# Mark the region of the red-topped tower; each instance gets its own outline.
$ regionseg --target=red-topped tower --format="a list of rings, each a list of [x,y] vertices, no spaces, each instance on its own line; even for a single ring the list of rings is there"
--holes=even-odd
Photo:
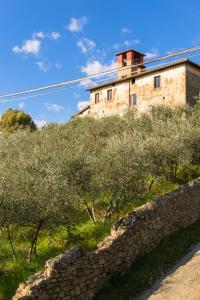
[[[144,57],[145,55],[141,53],[131,49],[116,54],[118,63],[118,68],[133,66],[133,67],[123,69],[118,71],[118,78],[123,78],[131,76],[134,72],[141,71],[144,67],[143,62],[144,64]],[[137,65],[138,63],[138,66],[134,66]]]

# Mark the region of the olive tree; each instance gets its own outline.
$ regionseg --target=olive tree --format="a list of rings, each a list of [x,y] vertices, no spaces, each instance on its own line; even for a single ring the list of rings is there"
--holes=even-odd
[[[135,135],[135,137],[131,136],[124,135],[120,137],[115,136],[109,140],[107,146],[103,150],[99,158],[99,166],[98,170],[96,174],[96,179],[99,183],[101,188],[101,193],[106,196],[110,199],[110,203],[106,210],[104,219],[105,221],[109,219],[115,211],[129,199],[140,196],[144,193],[145,187],[145,183],[148,167],[149,162],[145,159],[145,146],[140,137]]]
[[[7,138],[12,142],[10,146],[11,152],[8,152],[8,158],[4,160],[5,167],[8,171],[4,174],[4,178],[1,182],[2,192],[2,198],[6,204],[11,203],[13,206],[16,202],[15,209],[8,211],[8,216],[9,224],[12,223],[33,227],[35,230],[31,243],[29,255],[29,260],[31,260],[33,254],[36,254],[38,234],[43,226],[61,224],[67,217],[71,207],[66,192],[66,188],[63,184],[62,175],[60,171],[60,167],[62,163],[59,156],[55,150],[54,143],[42,132],[37,132],[33,134],[27,133],[18,133]],[[13,157],[13,163],[11,160]]]

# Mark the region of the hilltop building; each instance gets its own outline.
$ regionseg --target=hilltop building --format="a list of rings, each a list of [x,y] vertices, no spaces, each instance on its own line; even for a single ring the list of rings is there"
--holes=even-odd
[[[149,106],[156,105],[167,105],[171,107],[175,107],[181,105],[189,104],[191,105],[195,103],[195,98],[200,94],[200,65],[197,64],[187,59],[182,59],[149,68],[145,66],[144,59],[145,55],[134,50],[126,50],[115,55],[117,56],[118,70],[117,79],[94,87],[90,89],[90,103],[75,115],[83,116],[87,115],[98,118],[115,114],[122,115],[134,107],[140,112],[147,110]]]

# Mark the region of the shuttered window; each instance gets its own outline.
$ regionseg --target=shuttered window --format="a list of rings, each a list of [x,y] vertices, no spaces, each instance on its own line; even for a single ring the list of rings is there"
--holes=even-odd
[[[99,103],[99,93],[96,93],[95,96],[95,104]]]
[[[161,84],[161,77],[159,76],[155,76],[154,79],[154,88],[160,88]]]
[[[137,104],[137,94],[135,93],[133,94],[131,94],[130,97],[130,105],[133,106]]]
[[[110,90],[107,90],[107,100],[112,100],[112,89],[108,89]]]

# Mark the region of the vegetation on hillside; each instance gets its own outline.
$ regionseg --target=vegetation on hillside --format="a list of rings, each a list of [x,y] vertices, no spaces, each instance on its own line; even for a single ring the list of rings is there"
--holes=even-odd
[[[0,140],[0,268],[0,299],[9,299],[20,281],[26,280],[27,276],[40,269],[46,259],[80,242],[89,249],[94,249],[97,243],[108,234],[111,226],[116,219],[132,209],[200,175],[200,105],[195,107],[184,107],[174,110],[164,107],[152,108],[148,113],[138,116],[133,110],[123,117],[116,116],[96,120],[88,117],[74,119],[63,125],[51,125],[39,131],[21,130],[9,135],[1,135]]]

